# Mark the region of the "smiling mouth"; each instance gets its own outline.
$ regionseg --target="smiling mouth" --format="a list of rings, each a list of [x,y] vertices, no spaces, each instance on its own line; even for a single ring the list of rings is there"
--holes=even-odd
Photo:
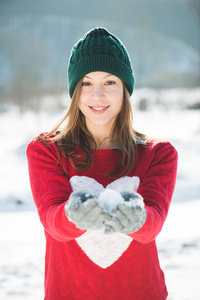
[[[106,112],[109,107],[110,106],[89,106],[90,109],[93,114],[98,115],[104,114],[104,112]]]
[[[93,106],[89,106],[90,108],[95,110],[100,111],[105,109],[109,107],[107,106],[103,106],[99,107]]]
[[[91,107],[89,108],[98,112],[105,111],[109,106],[98,107],[92,106],[88,106]]]

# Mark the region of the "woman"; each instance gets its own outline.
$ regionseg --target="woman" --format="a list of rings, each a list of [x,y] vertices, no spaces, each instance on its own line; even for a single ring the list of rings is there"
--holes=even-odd
[[[33,196],[40,218],[45,230],[46,242],[45,286],[45,299],[110,299],[146,299],[167,299],[167,292],[163,273],[160,267],[155,240],[161,229],[166,218],[175,186],[177,167],[177,152],[169,142],[149,139],[144,135],[135,131],[132,127],[132,112],[129,98],[133,91],[134,79],[131,65],[127,50],[120,40],[104,28],[95,28],[86,34],[72,49],[68,67],[68,77],[69,91],[72,101],[67,113],[55,128],[48,133],[42,134],[28,144],[27,153],[30,179]]]

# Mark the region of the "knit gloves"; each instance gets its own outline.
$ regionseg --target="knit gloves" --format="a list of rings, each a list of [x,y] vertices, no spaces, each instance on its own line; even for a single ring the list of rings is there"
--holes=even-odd
[[[67,216],[78,228],[88,230],[92,230],[103,229],[105,233],[121,232],[122,233],[132,233],[138,230],[142,227],[145,222],[146,218],[146,209],[144,208],[144,204],[142,196],[135,192],[130,192],[126,191],[121,193],[122,202],[117,204],[116,207],[109,210],[105,210],[101,203],[98,200],[99,194],[89,191],[84,191],[72,192],[69,199],[65,207],[65,211]],[[113,199],[107,199],[108,204],[110,200],[113,203]]]
[[[132,233],[138,230],[142,227],[146,220],[147,215],[142,196],[135,192],[128,192],[126,191],[121,193],[122,196],[124,200],[124,202],[117,205],[116,209],[112,210],[112,212],[109,220],[105,220],[104,224],[105,224],[106,228],[105,229],[105,233],[119,232],[129,234],[127,233]]]
[[[107,216],[106,215],[103,211],[103,210],[98,204],[98,194],[95,193],[91,191],[85,191],[87,190],[83,191],[80,191],[71,193],[69,200],[66,205],[65,208],[65,212],[70,221],[72,221],[78,228],[87,230],[90,229],[94,230],[98,229],[102,229],[104,226],[104,220],[105,222]]]

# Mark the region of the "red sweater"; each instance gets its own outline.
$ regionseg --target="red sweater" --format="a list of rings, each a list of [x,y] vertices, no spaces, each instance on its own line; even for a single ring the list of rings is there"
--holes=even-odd
[[[133,169],[127,176],[139,176],[140,184],[137,192],[143,196],[147,213],[147,219],[142,228],[136,232],[128,235],[119,233],[106,235],[99,231],[85,231],[78,228],[66,217],[64,209],[66,203],[72,190],[69,180],[75,175],[91,177],[105,187],[114,180],[105,175],[113,171],[120,160],[121,150],[101,149],[95,152],[92,165],[87,170],[81,171],[75,170],[67,158],[63,158],[63,163],[67,172],[66,174],[58,161],[58,151],[54,143],[46,146],[40,141],[32,141],[28,146],[27,151],[30,179],[33,197],[42,223],[45,229],[46,243],[45,286],[45,300],[79,300],[84,300],[88,299],[99,300],[159,300],[168,298],[163,272],[160,268],[155,240],[161,229],[166,218],[175,186],[177,167],[177,152],[169,142],[153,140],[146,146],[138,145],[136,155],[137,159]]]

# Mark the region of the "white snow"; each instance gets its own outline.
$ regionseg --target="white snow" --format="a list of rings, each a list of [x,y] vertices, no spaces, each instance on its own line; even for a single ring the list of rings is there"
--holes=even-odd
[[[114,190],[107,188],[109,189],[105,189],[105,191],[101,192],[98,199],[98,202],[102,208],[103,208],[105,212],[110,212],[114,209],[116,209],[116,206],[119,204],[124,202],[124,200],[120,193]]]
[[[0,299],[28,300],[43,299],[43,278],[45,247],[44,234],[31,197],[25,153],[26,146],[29,140],[39,132],[48,130],[58,121],[59,116],[55,114],[42,112],[38,113],[28,112],[21,114],[14,107],[11,111],[0,114],[1,141],[0,154],[0,262]],[[173,110],[168,110],[167,100],[170,93],[166,92],[165,101],[158,111],[156,103],[152,102],[150,111],[134,111],[134,124],[136,129],[146,133],[151,136],[169,140],[177,148],[179,155],[179,163],[177,183],[169,214],[162,230],[157,240],[160,262],[165,274],[169,295],[168,300],[200,300],[200,261],[199,257],[200,249],[200,220],[199,216],[200,206],[200,110],[194,110],[178,109],[178,102],[173,104]],[[170,95],[169,102],[172,96],[176,99],[176,95]]]
[[[0,292],[0,299],[4,300],[9,299],[21,300],[22,299],[32,300],[39,299],[43,299],[43,283],[44,255],[45,247],[43,230],[35,211],[24,212],[0,212]]]

